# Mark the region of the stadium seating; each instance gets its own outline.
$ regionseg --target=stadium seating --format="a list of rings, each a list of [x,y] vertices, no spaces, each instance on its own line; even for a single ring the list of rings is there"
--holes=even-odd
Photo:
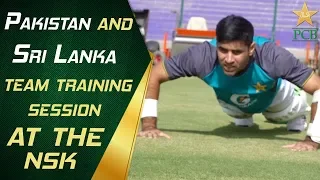
[[[256,34],[271,37],[274,9],[274,0],[259,1],[254,0],[184,0],[183,27],[186,28],[189,20],[192,16],[203,17],[206,19],[208,29],[211,30],[215,28],[217,22],[223,17],[229,14],[241,15],[252,21],[256,31]],[[133,9],[150,9],[149,26],[148,39],[162,40],[164,32],[171,34],[177,24],[177,18],[180,14],[174,14],[173,10],[179,13],[181,0],[172,0],[168,1],[156,0],[128,0]],[[296,27],[297,17],[292,11],[301,9],[304,2],[303,0],[278,0],[277,22],[276,27],[276,39],[280,41],[281,45],[290,48],[305,48],[305,42],[299,41],[292,42],[293,33],[292,28]],[[320,0],[309,0],[307,3],[309,10],[320,10]],[[320,22],[320,12],[313,16],[313,20],[316,20]]]

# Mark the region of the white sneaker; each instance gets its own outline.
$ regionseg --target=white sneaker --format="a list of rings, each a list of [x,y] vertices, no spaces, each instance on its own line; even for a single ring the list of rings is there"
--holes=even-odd
[[[236,126],[246,127],[250,127],[254,125],[253,120],[253,119],[251,116],[250,118],[242,119],[235,118],[235,119],[234,121]]]
[[[287,130],[289,131],[300,132],[304,131],[307,127],[307,125],[306,116],[301,116],[297,118],[288,122],[287,125]]]

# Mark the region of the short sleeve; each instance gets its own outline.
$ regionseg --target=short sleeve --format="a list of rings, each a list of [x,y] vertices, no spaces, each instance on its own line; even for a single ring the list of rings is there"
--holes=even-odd
[[[271,42],[267,42],[269,43],[265,43],[262,47],[260,56],[262,57],[260,61],[263,66],[268,72],[272,77],[285,79],[301,88],[303,87],[306,82],[311,76],[313,72],[313,70],[307,66],[298,59],[290,52],[286,49],[282,47],[278,46]]]
[[[169,75],[169,79],[176,79],[182,77],[188,77],[195,76],[201,78],[202,78],[211,72],[215,63],[217,57],[216,56],[216,48],[208,42],[207,41],[203,43],[200,43],[202,44],[192,46],[183,52],[168,59],[162,62],[167,73]]]

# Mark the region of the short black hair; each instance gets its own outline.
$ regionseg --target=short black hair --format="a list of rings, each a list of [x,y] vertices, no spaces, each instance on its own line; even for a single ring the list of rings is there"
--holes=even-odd
[[[227,16],[219,21],[216,28],[216,38],[218,43],[224,42],[237,41],[244,41],[246,45],[250,46],[253,40],[254,32],[254,28],[251,22],[241,16],[237,16],[232,14],[232,15]]]

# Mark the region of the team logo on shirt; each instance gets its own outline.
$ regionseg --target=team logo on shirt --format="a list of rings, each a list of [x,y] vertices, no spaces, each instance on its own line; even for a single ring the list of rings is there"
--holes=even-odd
[[[266,85],[260,84],[259,82],[255,85],[254,86],[256,90],[256,92],[265,91],[266,91]]]
[[[240,107],[244,108],[245,107],[251,106],[253,104],[257,101],[256,99],[252,101],[252,100],[249,95],[245,94],[233,94],[230,98],[230,99],[232,102]]]

